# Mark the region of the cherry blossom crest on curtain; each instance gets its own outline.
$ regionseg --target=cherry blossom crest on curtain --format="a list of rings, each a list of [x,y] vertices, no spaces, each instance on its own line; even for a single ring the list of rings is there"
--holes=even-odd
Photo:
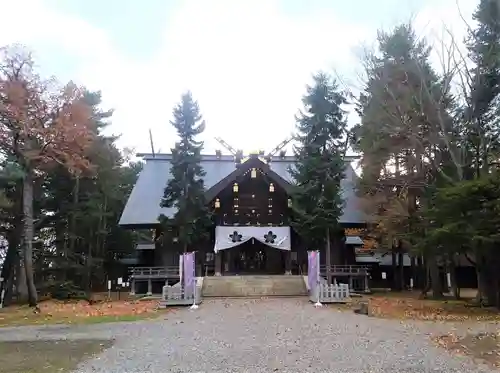
[[[286,226],[272,227],[227,226],[216,226],[216,240],[214,250],[216,252],[237,246],[253,238],[271,247],[283,250],[291,250],[290,227]]]

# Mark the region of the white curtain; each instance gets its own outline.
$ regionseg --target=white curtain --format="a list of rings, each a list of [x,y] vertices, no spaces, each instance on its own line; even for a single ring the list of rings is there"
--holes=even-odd
[[[214,250],[216,252],[237,246],[253,238],[271,247],[283,250],[291,250],[290,227],[286,226],[273,227],[269,226],[265,227],[245,226],[216,226],[216,238]]]

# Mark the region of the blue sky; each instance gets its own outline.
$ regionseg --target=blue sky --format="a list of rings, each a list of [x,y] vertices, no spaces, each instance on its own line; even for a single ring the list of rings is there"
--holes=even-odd
[[[191,89],[201,108],[207,123],[207,130],[204,136],[207,153],[219,147],[212,137],[220,136],[236,147],[247,151],[261,149],[270,150],[294,130],[294,116],[300,107],[300,100],[312,73],[320,69],[337,71],[351,88],[359,87],[358,53],[361,45],[372,45],[378,28],[388,29],[399,22],[414,19],[418,32],[436,42],[442,34],[443,23],[455,31],[458,39],[462,40],[465,27],[457,11],[456,0],[154,0],[16,0],[3,5],[3,11],[13,15],[0,24],[0,44],[22,42],[35,51],[40,68],[44,74],[54,74],[62,80],[72,79],[92,89],[102,89],[105,107],[115,109],[111,132],[122,134],[120,145],[134,148],[138,151],[149,151],[148,127],[153,131],[156,150],[169,151],[176,138],[169,124],[172,107],[185,89]],[[457,0],[462,12],[468,20],[476,4],[476,0]],[[357,119],[351,114],[349,122],[354,123]],[[21,23],[15,13],[23,13]]]

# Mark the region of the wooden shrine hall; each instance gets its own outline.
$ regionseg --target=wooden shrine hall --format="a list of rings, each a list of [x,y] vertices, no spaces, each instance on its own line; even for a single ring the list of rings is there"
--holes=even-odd
[[[201,164],[206,174],[204,181],[206,189],[205,196],[214,214],[214,225],[209,233],[211,237],[191,250],[196,252],[196,276],[216,276],[262,274],[271,275],[304,275],[307,271],[307,246],[290,225],[291,200],[289,196],[293,181],[289,169],[294,166],[294,156],[286,156],[284,152],[275,156],[276,151],[266,155],[262,152],[245,156],[229,147],[233,155],[222,155],[220,151],[212,155],[203,155]],[[171,154],[137,154],[145,160],[144,166],[130,195],[119,222],[120,226],[141,231],[151,231],[148,239],[137,243],[137,251],[131,263],[131,281],[147,284],[147,290],[135,285],[140,293],[155,293],[160,286],[171,281],[175,283],[179,264],[179,255],[184,251],[174,235],[161,235],[158,219],[161,213],[171,218],[175,212],[174,208],[163,208],[159,205],[170,176]],[[366,266],[356,264],[355,248],[363,246],[363,238],[350,234],[341,234],[333,239],[337,254],[332,254],[332,263],[325,263],[324,247],[319,249],[322,268],[329,267],[327,281],[340,281],[344,278],[367,278]],[[366,219],[359,206],[359,201],[355,191],[357,177],[351,165],[355,157],[346,157],[345,177],[340,184],[345,205],[340,222],[346,233],[365,227]]]

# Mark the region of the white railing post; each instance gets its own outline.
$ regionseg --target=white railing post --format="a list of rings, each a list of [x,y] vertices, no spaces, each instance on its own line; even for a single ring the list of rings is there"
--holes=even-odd
[[[136,290],[135,285],[135,277],[132,277],[131,282],[130,295],[135,295]]]
[[[148,279],[148,285],[147,294],[145,295],[151,296],[152,294],[152,281],[151,277],[149,278]]]

